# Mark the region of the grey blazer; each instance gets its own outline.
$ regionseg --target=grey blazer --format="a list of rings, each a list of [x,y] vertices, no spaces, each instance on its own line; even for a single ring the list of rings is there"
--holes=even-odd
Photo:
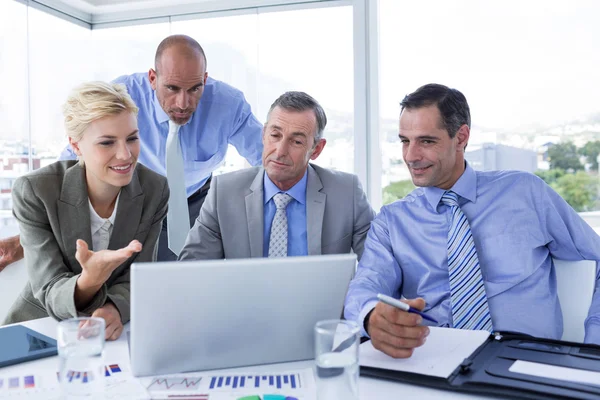
[[[264,206],[263,191],[264,169],[260,166],[213,177],[209,192],[198,217],[187,238],[186,243],[180,255],[180,260],[263,257],[264,226],[263,215]],[[363,252],[364,244],[374,213],[367,200],[356,175],[330,170],[310,164],[308,170],[306,201],[308,255],[349,253],[352,249],[360,259]]]
[[[152,261],[156,259],[157,241],[161,228],[162,221],[166,214],[169,192],[166,178],[138,164],[130,183],[121,190],[114,226],[108,249],[119,249],[128,245],[131,240],[138,239],[144,247],[141,252],[133,256],[116,269],[85,309],[78,310],[75,305],[74,296],[75,286],[82,269],[75,257],[77,239],[83,239],[92,248],[90,217],[85,170],[75,160],[59,161],[21,177],[16,180],[12,190],[14,215],[19,222],[20,238],[28,271],[29,281],[4,320],[5,324],[50,316],[59,320],[80,316],[88,316],[109,300],[119,309],[123,323],[130,320],[130,266],[132,262]]]

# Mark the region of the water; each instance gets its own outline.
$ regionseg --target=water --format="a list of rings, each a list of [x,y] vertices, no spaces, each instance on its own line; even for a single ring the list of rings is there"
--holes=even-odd
[[[337,353],[331,352],[322,354],[316,359],[316,370],[317,398],[320,400],[358,400],[358,388],[359,366],[356,354],[349,353]]]
[[[60,359],[59,373],[62,399],[69,400],[75,399],[98,400],[104,399],[105,378],[104,375],[104,365],[102,353],[102,345],[98,343],[90,343],[80,342],[73,346],[61,348],[59,352],[59,361]]]

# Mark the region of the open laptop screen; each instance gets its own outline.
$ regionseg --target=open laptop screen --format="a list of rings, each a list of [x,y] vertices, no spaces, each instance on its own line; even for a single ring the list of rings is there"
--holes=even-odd
[[[347,289],[355,270],[356,258],[354,254],[320,256],[194,261],[133,264],[131,282],[131,359],[133,373],[138,376],[174,373],[308,359],[314,357],[313,325],[319,320],[340,318]]]

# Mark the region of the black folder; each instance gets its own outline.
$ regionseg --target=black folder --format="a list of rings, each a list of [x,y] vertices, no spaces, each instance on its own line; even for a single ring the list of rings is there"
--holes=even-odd
[[[516,334],[496,334],[489,337],[483,344],[461,363],[447,379],[415,373],[360,366],[360,376],[380,378],[450,390],[485,394],[507,398],[532,399],[600,399],[600,379],[597,384],[586,384],[545,378],[508,371],[515,361],[519,360],[598,372],[600,372],[600,346],[539,338]]]

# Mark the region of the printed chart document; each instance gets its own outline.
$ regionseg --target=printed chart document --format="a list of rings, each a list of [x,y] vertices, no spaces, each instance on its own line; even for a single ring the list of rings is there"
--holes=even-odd
[[[216,372],[191,373],[145,378],[136,378],[131,374],[129,359],[106,357],[104,370],[105,384],[104,399],[109,400],[139,400],[158,399],[197,400],[283,400],[316,400],[316,386],[312,367],[283,372],[237,372],[233,373]],[[60,400],[61,396],[58,378],[58,360],[54,358],[47,358],[0,369],[0,400],[8,399],[29,400]],[[86,374],[74,372],[73,379],[81,379],[83,384]]]
[[[430,327],[430,333],[424,345],[415,349],[412,356],[407,359],[395,359],[386,355],[373,347],[371,341],[361,344],[359,358],[361,366],[415,373],[444,378],[448,378],[453,371],[480,346],[490,337],[489,331],[478,331],[447,328]]]
[[[56,358],[35,361],[35,369],[30,362],[0,369],[0,399],[14,399],[27,400],[32,399],[57,400],[61,398],[60,387],[58,379],[57,362]],[[137,379],[132,376],[128,360],[110,359],[110,363],[106,363],[104,370],[105,378],[105,391],[104,395],[106,400],[145,400],[149,398],[147,392]],[[87,374],[74,372],[72,379],[80,379],[85,384],[87,378]]]
[[[145,378],[139,379],[152,399],[201,399],[220,400],[252,400],[256,399],[269,400],[316,400],[316,387],[312,367],[298,370],[274,373],[262,372],[258,373],[248,372],[239,372],[226,374],[205,372],[201,373],[191,373]]]

